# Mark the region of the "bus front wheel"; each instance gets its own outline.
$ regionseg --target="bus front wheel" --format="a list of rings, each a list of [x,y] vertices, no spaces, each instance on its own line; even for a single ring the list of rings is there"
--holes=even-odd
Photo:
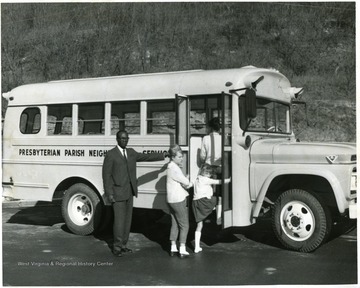
[[[62,205],[62,213],[65,223],[71,232],[78,235],[88,235],[93,233],[99,226],[101,220],[102,210],[102,204],[99,197],[94,190],[85,184],[81,183],[78,183],[71,186],[66,192],[63,198]]]
[[[308,192],[300,189],[292,189],[283,193],[277,200],[274,207],[272,219],[274,232],[282,245],[289,249],[302,252],[311,252],[318,248],[326,239],[330,231],[331,225],[330,216],[326,206],[322,204],[320,200]]]

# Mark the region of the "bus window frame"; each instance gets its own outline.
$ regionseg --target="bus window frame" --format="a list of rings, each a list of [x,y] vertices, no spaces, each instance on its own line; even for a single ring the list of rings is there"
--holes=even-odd
[[[33,135],[38,134],[41,130],[42,127],[41,122],[41,109],[38,107],[25,107],[25,108],[21,113],[19,119],[19,130],[21,134],[26,135]],[[23,123],[22,119],[23,115],[26,115],[25,127],[25,131],[22,130],[21,124]],[[37,110],[38,113],[33,113],[32,119],[30,119],[31,116],[27,110]],[[34,129],[35,124],[37,124],[36,120],[37,122],[38,121],[39,128],[38,129]],[[40,118],[37,121],[36,116],[39,115]]]
[[[175,103],[172,99],[168,98],[170,99],[160,100],[146,100],[146,120],[145,118],[146,126],[146,135],[174,135],[176,132],[176,112]],[[166,122],[166,120],[170,120],[172,118],[166,118],[152,117],[152,115],[149,115],[150,111],[153,115],[153,113],[173,113],[174,124],[173,122],[173,124],[155,125],[154,125],[153,121],[156,120],[161,120]],[[165,103],[172,106],[172,110],[161,110],[153,111],[148,107],[150,106],[154,103]],[[153,131],[153,127],[166,127],[166,128],[171,131],[167,131],[164,133],[157,133],[151,132],[149,131]]]
[[[78,107],[77,119],[78,125],[77,124],[78,130],[78,136],[105,136],[105,127],[104,123],[105,123],[106,112],[105,110],[106,102],[87,102],[85,103],[77,103]],[[82,107],[86,106],[84,105],[92,105],[90,106],[102,105],[103,111],[103,118],[85,119],[80,116],[85,116],[81,113],[80,112]],[[93,131],[91,131],[85,132],[87,124],[89,123],[93,123],[95,122],[99,122],[99,132]],[[81,120],[83,123],[83,127],[81,133],[80,133],[79,129],[80,125],[79,124]],[[85,114],[88,115],[92,115],[90,114]]]
[[[110,113],[110,135],[116,135],[117,132],[113,134],[112,133],[113,129],[113,125],[115,121],[118,121],[119,127],[118,131],[122,130],[126,130],[129,134],[134,135],[140,135],[141,133],[141,102],[143,102],[139,100],[135,100],[133,101],[115,101],[107,102],[111,104]],[[131,109],[124,111],[120,111],[124,114],[122,118],[117,115],[119,114],[114,114],[118,111],[112,108],[116,105],[125,105],[126,108],[126,104],[131,104],[136,105],[137,110],[135,109]],[[137,118],[128,119],[126,118],[126,114],[130,114],[128,113],[134,113],[139,114]],[[138,121],[138,125],[137,125],[129,126],[131,125],[126,125],[126,121]],[[128,127],[131,128],[137,128],[138,132],[136,133],[132,133],[131,129],[127,129]],[[118,117],[117,119],[113,119],[114,116]]]
[[[73,117],[73,103],[66,103],[64,104],[51,104],[47,105],[46,114],[46,135],[51,137],[52,136],[71,136],[73,133],[73,122],[74,124]],[[49,110],[49,108],[55,107],[56,105],[57,107],[64,106],[69,106],[70,110],[70,115],[66,114],[64,114],[61,120],[50,121],[48,120],[49,116],[51,116],[55,117],[54,115],[50,115]],[[71,126],[70,133],[63,133],[63,124],[66,122],[70,122]],[[54,133],[49,134],[49,123],[55,123],[54,129]],[[72,120],[70,121],[64,121],[65,118],[69,118]],[[61,123],[60,129],[58,129],[59,123]],[[57,130],[61,130],[57,133],[55,133]],[[67,110],[66,113],[68,113]]]
[[[222,107],[222,93],[217,93],[215,94],[207,94],[193,95],[189,95],[190,99],[189,98],[189,103],[190,107],[188,108],[189,110],[189,136],[204,136],[208,134],[208,124],[211,119],[215,117],[221,118],[221,109],[218,107]],[[191,124],[190,121],[191,111],[195,111],[200,114],[199,110],[203,112],[200,113],[205,113],[204,122],[203,124],[196,124],[203,126],[205,130],[205,133],[194,133],[190,132],[192,131],[191,127],[197,125],[195,124]],[[204,104],[205,110],[196,109],[192,110],[192,106],[191,103],[194,99],[199,100],[199,99],[204,100]],[[208,107],[210,106],[209,102],[213,100],[216,100],[217,102],[216,106],[214,108]],[[217,111],[217,113],[213,112]]]
[[[286,132],[277,130],[276,131],[266,130],[270,127],[259,130],[251,129],[250,122],[245,132],[260,133],[273,133],[287,135],[291,135],[292,127],[291,119],[287,119],[290,112],[291,106],[290,104],[286,102],[273,100],[266,97],[256,96],[256,105],[259,100],[269,101],[273,105],[280,104],[285,106],[289,109],[287,109],[285,124],[286,122]],[[246,107],[245,102],[246,102],[245,98],[245,94],[240,95],[238,103],[239,107],[239,119],[240,127],[243,131],[245,126],[247,126],[247,121],[249,121],[249,117],[247,117]],[[267,111],[266,107],[262,106],[256,106],[256,110],[263,109],[265,110],[266,125],[268,122],[268,117],[270,117],[268,112],[272,113],[276,113],[275,110],[279,110],[278,108],[272,107],[271,111]],[[275,121],[280,117],[277,115],[273,115],[272,119]],[[251,118],[251,121],[259,116],[258,115],[254,118]]]

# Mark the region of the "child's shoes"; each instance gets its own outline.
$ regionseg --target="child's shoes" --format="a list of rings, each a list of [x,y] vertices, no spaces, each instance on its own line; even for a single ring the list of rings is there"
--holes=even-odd
[[[198,253],[202,251],[203,249],[200,247],[194,249],[194,253]]]

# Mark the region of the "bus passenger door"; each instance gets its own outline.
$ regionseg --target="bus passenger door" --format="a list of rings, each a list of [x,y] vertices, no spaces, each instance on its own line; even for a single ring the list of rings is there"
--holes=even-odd
[[[223,93],[214,95],[194,95],[190,96],[176,95],[176,143],[180,145],[184,153],[184,164],[183,171],[185,175],[189,175],[192,182],[196,180],[201,164],[200,157],[200,152],[202,139],[208,132],[206,128],[209,120],[215,117],[219,117],[221,122],[222,148],[221,146],[222,158],[222,183],[220,187],[222,204],[222,227],[226,228],[232,225],[232,195],[231,184],[225,184],[224,180],[232,176],[231,169],[231,122],[232,116],[231,101],[231,95]]]
[[[176,94],[176,142],[181,148],[184,154],[184,160],[182,169],[185,175],[189,175],[190,181],[194,182],[197,176],[200,165],[198,162],[202,138],[201,136],[194,137],[190,137],[190,109],[189,97],[184,95],[180,95]]]

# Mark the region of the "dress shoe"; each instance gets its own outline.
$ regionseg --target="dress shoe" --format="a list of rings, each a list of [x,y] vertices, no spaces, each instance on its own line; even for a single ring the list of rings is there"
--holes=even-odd
[[[112,252],[114,256],[118,257],[122,257],[123,255],[121,251],[115,251],[113,250]]]
[[[178,251],[170,251],[169,253],[170,257],[172,257],[178,254]]]
[[[132,253],[132,249],[127,248],[125,247],[126,248],[121,248],[121,252],[124,253]]]

